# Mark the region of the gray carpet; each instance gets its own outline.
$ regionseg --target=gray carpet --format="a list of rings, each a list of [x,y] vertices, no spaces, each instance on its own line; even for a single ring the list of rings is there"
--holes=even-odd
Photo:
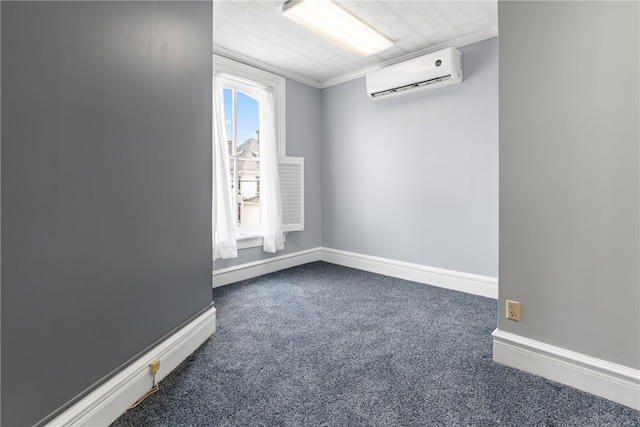
[[[496,328],[497,304],[495,300],[382,276],[321,262],[316,262],[213,290],[217,316],[217,333],[160,383],[160,391],[114,422],[116,426],[640,426],[639,412],[569,387],[492,362],[492,331]]]

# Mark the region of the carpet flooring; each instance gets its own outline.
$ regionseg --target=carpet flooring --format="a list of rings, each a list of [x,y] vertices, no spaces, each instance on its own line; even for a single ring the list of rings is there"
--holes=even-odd
[[[640,426],[640,413],[632,409],[551,381],[494,363],[492,359],[492,331],[496,328],[497,304],[495,300],[388,277],[321,262],[316,262],[214,289],[214,304],[217,309],[217,332],[173,372],[160,383],[160,390],[141,405],[118,418],[111,426],[518,426]]]

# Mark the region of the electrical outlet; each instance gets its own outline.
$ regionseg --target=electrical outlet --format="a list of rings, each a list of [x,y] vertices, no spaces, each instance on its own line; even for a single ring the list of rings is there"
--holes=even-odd
[[[520,303],[515,301],[507,300],[506,303],[506,318],[511,320],[518,321],[520,320]]]
[[[157,360],[153,360],[149,365],[149,369],[152,374],[157,372],[159,370],[160,366],[160,360],[156,359]]]

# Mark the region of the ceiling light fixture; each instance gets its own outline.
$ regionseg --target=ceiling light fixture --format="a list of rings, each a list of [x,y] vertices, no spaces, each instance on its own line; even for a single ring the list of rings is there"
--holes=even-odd
[[[393,45],[391,41],[378,32],[367,25],[360,20],[329,0],[290,0],[282,6],[283,16],[345,48],[355,53],[367,56],[387,49]]]

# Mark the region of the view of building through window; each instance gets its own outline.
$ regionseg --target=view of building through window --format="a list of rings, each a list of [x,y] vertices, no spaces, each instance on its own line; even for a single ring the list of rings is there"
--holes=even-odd
[[[259,126],[259,104],[257,100],[237,89],[232,87],[224,87],[225,118],[230,160],[232,206],[237,206],[237,226],[243,227],[261,224],[260,211],[260,149]]]

